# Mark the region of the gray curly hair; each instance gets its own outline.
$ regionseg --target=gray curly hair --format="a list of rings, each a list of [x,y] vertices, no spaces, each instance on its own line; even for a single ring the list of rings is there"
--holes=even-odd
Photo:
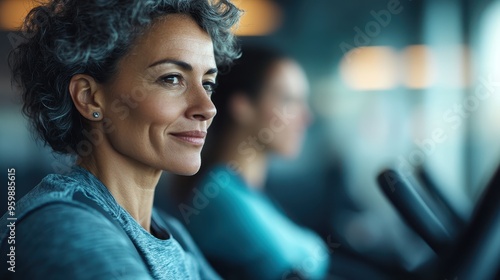
[[[45,144],[50,145],[54,151],[65,154],[74,152],[78,143],[84,139],[81,117],[72,102],[68,88],[71,78],[77,74],[88,74],[101,83],[108,81],[115,73],[118,62],[129,50],[135,39],[149,27],[157,18],[170,14],[186,14],[192,17],[212,38],[217,67],[229,66],[233,60],[239,57],[240,52],[231,29],[238,21],[241,14],[240,10],[227,0],[85,0],[54,0],[49,3],[35,8],[28,14],[23,26],[23,34],[29,34],[28,38],[11,52],[9,62],[13,76],[13,82],[19,86],[22,92],[23,112],[29,119],[32,127]]]

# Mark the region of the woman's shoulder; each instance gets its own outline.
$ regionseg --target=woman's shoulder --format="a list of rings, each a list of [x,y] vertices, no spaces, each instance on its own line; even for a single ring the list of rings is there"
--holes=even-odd
[[[57,174],[49,174],[40,181],[40,183],[33,188],[24,196],[12,202],[8,212],[2,217],[2,220],[7,217],[13,217],[20,221],[26,214],[42,205],[55,201],[69,201],[74,192],[79,189],[79,183],[69,176]]]
[[[86,235],[86,233],[95,233],[95,229],[113,231],[116,227],[112,222],[93,207],[84,203],[79,202],[75,200],[55,200],[39,206],[26,214],[20,219],[16,219],[16,235],[27,235],[36,234],[38,239],[45,233],[51,234],[54,233],[60,240],[71,239],[80,235]]]
[[[130,241],[125,234],[121,234],[120,229],[95,209],[82,203],[67,201],[55,201],[46,204],[28,214],[14,224],[8,236],[14,236],[14,243],[4,240],[1,245],[2,253],[14,249],[21,274],[32,279],[40,279],[47,275],[58,275],[67,277],[74,276],[78,279],[103,279],[112,275],[118,276],[143,275],[148,275],[147,269],[143,264],[139,255]]]
[[[0,230],[0,242],[2,242],[7,234],[5,225],[14,222],[19,225],[22,224],[30,224],[24,221],[29,217],[33,216],[42,221],[50,222],[51,217],[56,217],[70,213],[77,219],[79,215],[86,215],[88,212],[97,211],[75,198],[91,196],[96,197],[89,186],[89,183],[71,174],[64,175],[62,174],[49,174],[36,186],[24,196],[18,200],[13,200],[9,205],[8,211],[0,218],[0,224],[2,227]],[[95,215],[93,216],[98,218],[101,216]]]
[[[23,279],[43,279],[48,275],[58,278],[77,279],[150,279],[149,273],[134,245],[123,230],[106,213],[100,205],[103,198],[92,188],[92,182],[79,175],[71,174],[66,175],[52,174],[46,176],[35,188],[17,202],[11,212],[7,212],[0,220],[1,231],[0,240],[1,255],[0,260],[4,260],[10,251],[15,253],[14,263],[17,264],[16,275]]]
[[[81,192],[77,191],[70,194],[66,194],[59,192],[51,192],[43,193],[38,190],[34,190],[21,199],[15,209],[6,213],[0,220],[2,227],[2,233],[0,237],[0,242],[3,243],[9,234],[9,229],[5,230],[5,225],[16,224],[16,234],[31,233],[39,233],[51,229],[55,229],[59,232],[59,236],[64,236],[66,233],[73,234],[81,230],[94,226],[102,226],[107,223],[107,218],[98,212],[96,208],[84,202],[79,201],[75,198],[81,196],[86,196]]]

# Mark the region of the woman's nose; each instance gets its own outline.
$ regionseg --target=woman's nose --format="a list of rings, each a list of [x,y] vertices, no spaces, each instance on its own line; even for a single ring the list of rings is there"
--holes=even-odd
[[[201,84],[194,87],[189,94],[188,101],[189,105],[186,113],[188,118],[195,119],[200,121],[204,121],[212,119],[216,114],[216,108],[212,101],[211,102],[210,96],[206,91],[204,87]]]

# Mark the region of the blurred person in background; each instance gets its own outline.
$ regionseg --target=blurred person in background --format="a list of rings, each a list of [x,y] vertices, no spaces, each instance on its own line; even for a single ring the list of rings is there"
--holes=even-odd
[[[265,194],[263,188],[266,180],[267,160],[272,153],[285,157],[294,157],[300,150],[306,129],[311,120],[307,101],[309,86],[305,73],[298,63],[276,51],[262,48],[244,48],[241,58],[237,60],[228,73],[218,77],[218,87],[212,99],[218,110],[218,115],[211,127],[201,172],[193,178],[177,177],[172,189],[178,200],[176,213],[185,224],[203,253],[222,276],[228,279],[322,279],[326,277],[329,264],[329,254],[327,246],[318,235],[292,222]]]
[[[1,219],[0,241],[2,256],[1,279],[220,279],[206,262],[186,232],[177,221],[153,209],[153,195],[162,170],[184,175],[193,175],[200,167],[200,155],[206,132],[216,112],[210,97],[214,87],[218,68],[230,63],[239,53],[230,29],[238,20],[240,11],[228,1],[191,0],[123,1],[101,1],[54,0],[31,11],[25,22],[23,34],[29,35],[12,54],[10,61],[14,79],[20,88],[25,112],[38,136],[57,153],[77,155],[78,161],[67,174],[51,174],[12,207]]]

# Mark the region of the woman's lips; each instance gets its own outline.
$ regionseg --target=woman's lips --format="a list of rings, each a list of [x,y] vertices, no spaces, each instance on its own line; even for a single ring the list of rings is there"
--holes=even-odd
[[[202,146],[205,142],[206,135],[207,133],[203,131],[183,131],[185,132],[181,132],[169,133],[177,139],[182,141],[183,142],[191,144],[198,146]]]

